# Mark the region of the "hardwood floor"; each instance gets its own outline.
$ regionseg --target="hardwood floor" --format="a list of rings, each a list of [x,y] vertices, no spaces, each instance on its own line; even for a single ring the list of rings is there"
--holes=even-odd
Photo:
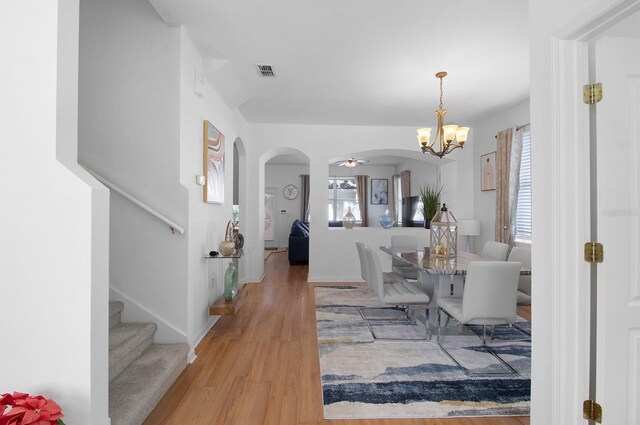
[[[313,285],[306,283],[307,266],[289,266],[286,252],[271,254],[265,264],[265,277],[262,284],[250,284],[245,287],[247,297],[238,315],[222,317],[197,348],[197,359],[183,373],[143,424],[148,425],[174,425],[247,424],[298,425],[315,424],[340,425],[529,425],[529,417],[387,420],[323,420],[323,412],[313,296]],[[527,311],[519,308],[519,314],[526,318]]]

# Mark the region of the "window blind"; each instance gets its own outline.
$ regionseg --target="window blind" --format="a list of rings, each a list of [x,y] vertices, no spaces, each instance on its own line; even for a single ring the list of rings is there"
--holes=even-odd
[[[532,221],[532,212],[531,201],[532,197],[531,174],[531,140],[530,127],[524,129],[523,138],[523,144],[519,180],[519,187],[517,205],[515,239],[518,242],[531,243]]]

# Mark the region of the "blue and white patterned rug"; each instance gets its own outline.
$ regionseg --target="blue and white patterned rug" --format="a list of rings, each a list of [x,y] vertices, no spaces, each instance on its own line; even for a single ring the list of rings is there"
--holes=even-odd
[[[530,322],[521,321],[514,327],[496,327],[495,338],[490,345],[500,357],[518,371],[519,375],[506,375],[507,368],[485,350],[476,337],[451,340],[445,344],[450,353],[465,367],[474,373],[504,373],[496,376],[469,377],[447,357],[434,340],[425,341],[425,329],[423,323],[411,324],[402,310],[382,306],[374,292],[369,287],[341,286],[316,286],[315,291],[316,315],[325,418],[429,418],[475,416],[517,416],[529,414],[530,390]]]

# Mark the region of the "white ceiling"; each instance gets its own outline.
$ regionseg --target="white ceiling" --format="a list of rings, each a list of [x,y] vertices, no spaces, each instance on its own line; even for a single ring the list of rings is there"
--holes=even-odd
[[[492,111],[506,108],[527,98],[529,92],[528,5],[526,0],[456,0],[447,2],[430,0],[242,0],[224,1],[202,0],[149,0],[169,24],[183,24],[206,59],[205,71],[227,105],[238,108],[249,122],[321,124],[434,126],[434,111],[438,106],[439,88],[435,73],[442,70],[450,74],[444,81],[444,105],[448,110],[448,122],[462,124],[472,118]],[[255,64],[273,65],[277,79],[266,79],[258,76]]]

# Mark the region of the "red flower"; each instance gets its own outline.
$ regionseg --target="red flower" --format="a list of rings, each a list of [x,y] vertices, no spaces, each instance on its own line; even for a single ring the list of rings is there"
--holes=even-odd
[[[63,416],[60,406],[52,400],[49,400],[41,396],[32,397],[24,393],[13,392],[13,396],[7,393],[0,396],[0,406],[4,406],[0,414],[0,425],[42,425],[63,424],[60,418]],[[4,410],[9,406],[13,407],[5,414]]]

